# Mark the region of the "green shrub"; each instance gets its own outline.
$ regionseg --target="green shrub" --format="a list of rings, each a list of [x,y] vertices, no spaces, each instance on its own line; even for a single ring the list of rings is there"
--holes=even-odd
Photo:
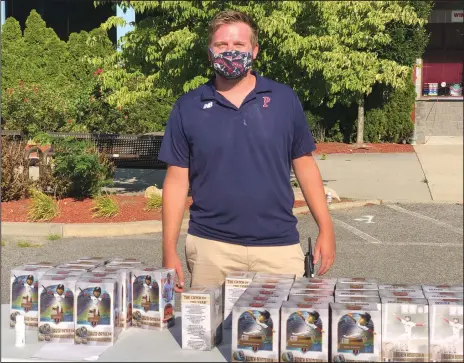
[[[6,137],[2,137],[1,153],[2,164],[1,187],[1,201],[4,202],[25,198],[32,183],[29,177],[29,163],[25,156],[25,151],[26,143],[8,140]]]
[[[99,195],[94,198],[94,207],[90,210],[94,211],[93,217],[98,217],[109,218],[115,216],[119,213],[119,206],[115,198],[108,195]]]
[[[106,186],[111,185],[114,172],[114,165],[102,154],[97,151],[93,143],[85,141],[81,141],[70,138],[56,139],[53,144],[55,155],[53,159],[53,164],[51,168],[54,180],[59,183],[56,187],[58,196],[66,196],[80,199],[100,194],[102,188]]]
[[[28,219],[31,221],[47,221],[51,220],[56,217],[59,213],[57,202],[52,197],[45,194],[37,190],[31,189],[31,203],[29,207],[28,214]]]
[[[146,206],[146,210],[150,211],[151,210],[160,209],[162,206],[162,196],[158,194],[154,193],[152,193],[147,197]]]
[[[413,123],[411,119],[411,113],[414,107],[415,99],[415,88],[413,82],[408,82],[407,87],[401,90],[400,89],[394,90],[385,88],[381,91],[382,97],[377,102],[379,105],[366,111],[365,120],[365,140],[369,142],[389,142],[396,143],[410,140],[413,132]]]

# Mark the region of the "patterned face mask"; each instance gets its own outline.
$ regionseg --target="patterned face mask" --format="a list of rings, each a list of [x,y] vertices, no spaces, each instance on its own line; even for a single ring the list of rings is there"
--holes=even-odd
[[[212,64],[214,68],[217,73],[225,78],[230,79],[235,79],[239,78],[245,74],[251,68],[252,62],[252,52],[241,52],[236,50],[232,51],[228,51],[215,54],[211,49],[209,50],[212,60]]]

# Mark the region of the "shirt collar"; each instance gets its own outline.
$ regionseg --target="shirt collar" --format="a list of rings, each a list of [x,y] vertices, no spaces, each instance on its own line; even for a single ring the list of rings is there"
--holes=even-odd
[[[250,73],[256,77],[256,83],[254,91],[257,94],[261,93],[272,92],[272,88],[269,80],[259,75],[256,71],[252,70]],[[202,92],[201,100],[203,101],[216,99],[217,92],[214,83],[214,75],[206,84]]]

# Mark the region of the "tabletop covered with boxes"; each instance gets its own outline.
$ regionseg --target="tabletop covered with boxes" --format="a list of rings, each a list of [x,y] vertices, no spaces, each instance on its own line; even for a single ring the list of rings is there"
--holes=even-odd
[[[236,362],[255,361],[281,362],[352,361],[419,362],[457,362],[463,360],[463,286],[387,285],[373,279],[353,278],[297,278],[293,275],[281,275],[236,271],[227,276],[224,286],[190,288],[181,294],[182,350],[202,351],[206,354],[220,344],[230,343],[231,349],[229,360]],[[48,343],[65,343],[83,346],[116,346],[119,336],[127,329],[169,330],[175,323],[174,270],[147,266],[133,259],[86,257],[57,266],[47,263],[32,263],[11,269],[10,327],[17,331],[17,345],[21,347],[21,326],[23,321],[27,330],[37,330],[37,341]],[[231,342],[223,342],[223,329],[230,329]],[[153,339],[157,340],[157,333],[153,331]]]

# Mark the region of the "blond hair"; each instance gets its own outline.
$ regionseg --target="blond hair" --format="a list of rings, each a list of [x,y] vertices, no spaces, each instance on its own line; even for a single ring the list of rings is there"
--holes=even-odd
[[[239,11],[231,10],[223,11],[216,14],[209,24],[208,35],[208,43],[210,45],[215,32],[219,29],[220,26],[227,24],[232,24],[241,22],[247,24],[251,29],[251,42],[252,46],[257,45],[258,41],[258,29],[257,25],[250,15]]]

